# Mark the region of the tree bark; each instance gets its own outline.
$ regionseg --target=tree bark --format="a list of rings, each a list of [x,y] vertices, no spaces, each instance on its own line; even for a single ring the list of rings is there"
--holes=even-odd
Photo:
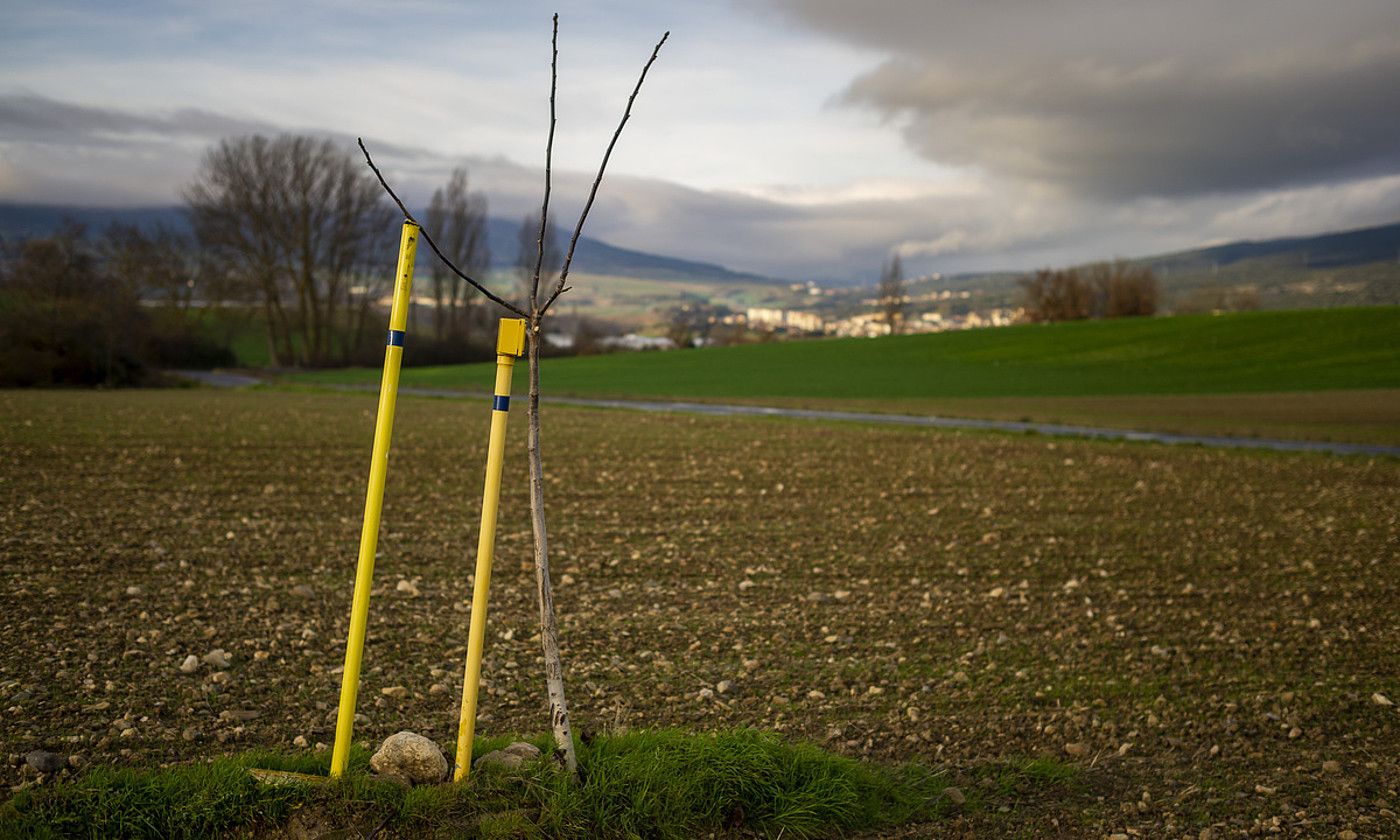
[[[557,752],[561,754],[566,768],[571,775],[577,772],[577,761],[570,724],[563,677],[548,558],[548,540],[545,516],[542,462],[540,447],[539,392],[539,356],[541,332],[538,320],[532,318],[529,324],[528,343],[529,392],[527,409],[530,504],[534,537],[537,590],[550,717]]]

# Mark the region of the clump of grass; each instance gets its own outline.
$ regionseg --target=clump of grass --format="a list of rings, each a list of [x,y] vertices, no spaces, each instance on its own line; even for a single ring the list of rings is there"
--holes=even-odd
[[[95,769],[78,780],[47,788],[22,790],[0,812],[0,836],[39,838],[170,838],[176,840],[214,836],[236,827],[280,824],[295,806],[306,799],[307,791],[296,787],[262,788],[253,780],[240,760],[226,759],[215,762],[160,770]]]
[[[75,781],[21,792],[0,811],[0,835],[33,837],[150,838],[197,838],[235,831],[254,834],[284,824],[296,810],[315,814],[318,824],[383,829],[388,835],[431,836],[589,838],[596,837],[688,838],[704,832],[734,829],[798,838],[841,833],[936,816],[941,806],[942,777],[913,767],[890,769],[835,755],[808,744],[790,743],[774,734],[749,729],[701,736],[667,729],[602,736],[581,747],[579,779],[572,779],[543,758],[519,772],[486,769],[474,772],[467,784],[406,788],[373,779],[367,772],[367,753],[357,749],[344,780],[324,786],[261,786],[246,773],[251,766],[325,775],[330,756],[250,753],[205,764],[158,770],[96,770]],[[477,752],[497,748],[504,739],[483,739]]]
[[[920,785],[909,774],[900,774],[826,752],[812,745],[787,743],[774,734],[749,729],[699,737],[676,731],[635,732],[598,740],[584,751],[578,804],[588,822],[624,836],[690,837],[707,828],[744,825],[768,833],[797,837],[904,821],[921,812],[943,786],[930,776]]]

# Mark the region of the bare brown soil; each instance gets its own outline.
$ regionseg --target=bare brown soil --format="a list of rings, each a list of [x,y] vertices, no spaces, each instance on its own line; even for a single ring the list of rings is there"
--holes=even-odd
[[[969,397],[933,399],[851,400],[798,398],[730,399],[702,399],[693,401],[742,403],[794,408],[909,414],[1074,425],[1157,432],[1392,445],[1400,444],[1400,390],[1392,389],[1224,394],[1114,395],[1035,397]]]
[[[856,756],[945,768],[992,804],[949,825],[914,827],[898,835],[1199,837],[1395,835],[1400,832],[1400,711],[1400,651],[1400,464],[1393,460],[1266,454],[803,422],[703,418],[559,408],[546,412],[544,442],[560,621],[575,723],[584,732],[643,726],[772,728]],[[5,784],[31,783],[19,760],[31,748],[55,749],[88,764],[173,763],[251,748],[330,743],[375,406],[373,396],[187,392],[0,394],[0,736]],[[465,643],[487,418],[486,404],[404,398],[396,426],[357,735],[369,743],[405,727],[452,742]],[[492,601],[482,732],[547,729],[535,626],[520,415],[512,433]],[[1048,757],[1080,769],[1071,787],[1014,783],[994,769],[1021,757]],[[232,665],[181,673],[181,662],[221,647]]]

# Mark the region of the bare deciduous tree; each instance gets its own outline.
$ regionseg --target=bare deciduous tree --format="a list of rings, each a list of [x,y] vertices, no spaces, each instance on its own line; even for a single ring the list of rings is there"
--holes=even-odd
[[[888,263],[883,265],[879,282],[878,293],[882,314],[891,334],[897,334],[901,330],[904,319],[905,299],[905,292],[902,262],[899,253],[894,253]]]
[[[170,308],[182,311],[187,310],[197,294],[209,295],[204,286],[199,257],[188,238],[161,225],[148,233],[137,225],[113,223],[104,234],[101,246],[110,273],[145,299],[160,301]]]
[[[1023,304],[1027,319],[1033,322],[1045,322],[1086,319],[1092,315],[1093,299],[1091,287],[1080,276],[1076,269],[1053,270],[1041,269],[1020,281],[1023,291]]]
[[[539,213],[525,214],[518,232],[518,249],[515,264],[518,297],[529,307],[539,253],[541,224]],[[557,225],[551,223],[543,228],[543,260],[540,264],[540,275],[543,282],[548,283],[557,279],[562,256],[559,243],[563,235]]]
[[[23,240],[0,250],[0,345],[6,349],[0,356],[0,385],[102,385],[119,387],[146,384],[151,373],[149,316],[139,304],[136,289],[108,273],[84,240],[82,228],[66,225],[51,238]]]
[[[447,185],[434,191],[425,218],[426,226],[439,233],[439,241],[445,254],[466,273],[473,276],[483,276],[491,263],[486,230],[488,207],[486,195],[469,191],[467,170],[455,169]],[[467,284],[439,260],[433,263],[430,274],[434,304],[434,334],[439,341],[465,339],[469,327],[471,298]]]
[[[1148,266],[1139,266],[1124,260],[1119,260],[1112,263],[1101,263],[1090,268],[1090,274],[1098,299],[1098,315],[1108,318],[1150,316],[1156,313],[1158,298],[1158,286],[1153,270]]]
[[[535,243],[535,259],[524,304],[519,306],[500,297],[456,266],[436,243],[430,230],[422,230],[423,241],[453,272],[494,303],[526,320],[529,391],[527,406],[527,440],[531,509],[538,599],[549,711],[556,749],[570,773],[577,772],[577,762],[565,691],[550,573],[539,419],[540,376],[539,371],[544,320],[554,302],[571,288],[566,284],[578,242],[602,181],[611,155],[631,115],[632,107],[648,73],[670,33],[664,33],[640,72],[618,125],[604,153],[594,181],[571,236],[567,251],[552,286],[541,287],[541,277],[549,278],[545,268],[548,255],[549,206],[552,188],[552,156],[555,136],[558,53],[558,14],[553,17],[549,128],[545,151],[545,183]],[[360,145],[367,162],[386,191],[410,221],[413,217],[382,175],[361,140]]]
[[[198,241],[227,276],[241,284],[263,307],[273,364],[321,365],[348,358],[367,328],[370,309],[385,285],[379,269],[393,216],[370,178],[363,174],[350,155],[330,141],[288,134],[270,138],[257,135],[224,141],[206,153],[199,174],[184,193]]]
[[[1073,268],[1056,270],[1042,269],[1020,281],[1023,291],[1023,305],[1027,318],[1033,322],[1148,316],[1156,312],[1158,297],[1157,283],[1151,268],[1121,261],[1097,263],[1084,269]]]

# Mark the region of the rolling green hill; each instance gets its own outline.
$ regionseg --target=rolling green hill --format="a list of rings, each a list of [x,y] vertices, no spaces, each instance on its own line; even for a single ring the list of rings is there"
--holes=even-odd
[[[706,349],[546,360],[541,371],[545,390],[554,394],[672,398],[812,398],[842,400],[908,400],[950,398],[1287,392],[1344,389],[1400,388],[1400,307],[1225,314],[1036,325],[874,339],[803,341]],[[488,364],[405,369],[404,385],[487,390],[492,379]],[[376,368],[303,373],[289,379],[309,383],[374,383],[381,375]]]

